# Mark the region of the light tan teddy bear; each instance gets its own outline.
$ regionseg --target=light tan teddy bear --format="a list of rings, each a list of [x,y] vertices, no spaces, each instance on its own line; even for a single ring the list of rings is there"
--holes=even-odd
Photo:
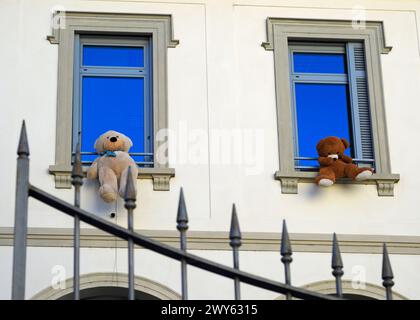
[[[121,197],[124,197],[127,178],[128,168],[131,167],[131,173],[135,182],[139,171],[135,162],[128,153],[128,150],[133,146],[131,139],[126,136],[125,135],[115,131],[108,131],[100,136],[96,141],[94,147],[98,154],[102,155],[94,160],[86,175],[90,179],[94,179],[99,178],[100,187],[99,192],[100,195],[103,200],[108,203],[114,202],[117,198],[118,192]],[[133,184],[136,188],[136,183]]]

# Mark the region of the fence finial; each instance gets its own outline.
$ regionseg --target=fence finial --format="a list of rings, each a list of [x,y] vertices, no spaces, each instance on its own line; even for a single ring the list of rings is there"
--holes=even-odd
[[[187,243],[186,232],[188,228],[188,218],[186,206],[184,196],[183,189],[181,186],[180,192],[178,208],[177,217],[176,222],[177,220],[177,228],[180,233],[180,249],[185,252],[187,249]],[[188,298],[187,272],[187,264],[185,260],[181,258],[181,280],[182,300],[187,300]]]
[[[26,129],[25,119],[24,121],[23,119],[22,123],[19,141],[17,153],[19,156],[20,157],[25,157],[29,156],[30,152],[29,151],[29,147]]]
[[[280,252],[282,256],[291,255],[292,253],[292,249],[288,232],[286,222],[287,221],[283,220],[282,235],[281,241],[281,245]]]
[[[285,278],[285,282],[287,285],[291,285],[291,270],[290,265],[293,260],[292,255],[292,250],[288,232],[286,222],[287,221],[283,220],[281,243],[280,252],[282,257],[281,260],[284,265]],[[290,292],[289,291],[286,295],[286,300],[291,300],[292,296]]]
[[[188,229],[188,217],[184,196],[183,189],[181,186],[180,192],[178,208],[177,217],[177,229],[181,231],[181,230],[185,230]]]
[[[71,178],[72,176],[72,184],[75,185],[82,185],[83,183],[83,172],[81,160],[81,151],[80,140],[77,144],[76,149],[72,171]]]
[[[342,289],[342,284],[341,277],[344,275],[342,257],[341,259],[341,254],[336,234],[335,232],[333,236],[332,261],[331,266],[333,270],[332,273],[336,280],[336,293],[338,297],[342,297],[343,296]]]
[[[136,201],[136,191],[134,185],[134,183],[131,171],[131,166],[129,166],[127,174],[127,178],[125,194],[124,198],[126,203],[125,206],[128,210],[127,205],[131,205],[128,203],[132,202],[134,206],[133,209],[135,206],[134,202]]]
[[[331,267],[334,269],[339,268],[343,268],[343,264],[341,256],[341,254],[337,238],[336,233],[334,233],[333,236],[333,243],[332,258],[332,262]]]
[[[132,175],[131,166],[129,166],[127,171],[126,186],[124,197],[125,201],[125,207],[127,210],[127,227],[130,232],[134,231],[133,211],[136,206],[136,190],[134,186],[133,176]],[[134,275],[134,243],[131,237],[127,240],[128,242],[128,300],[135,300]]]
[[[383,253],[382,272],[383,286],[385,287],[386,291],[386,296],[387,300],[391,300],[392,298],[392,293],[391,289],[394,284],[393,278],[394,278],[392,269],[390,261],[386,244],[384,242],[383,247]]]
[[[13,246],[13,264],[12,287],[12,300],[21,300],[25,299],[26,256],[27,248],[28,205],[29,189],[29,150],[26,129],[25,120],[22,123],[18,147],[17,152],[18,154],[16,172],[17,170],[16,183],[15,210],[15,216]]]
[[[238,219],[236,210],[236,206],[234,203],[232,207],[231,223],[229,237],[231,241],[230,240],[230,245],[233,247],[237,247],[241,245],[241,233]]]

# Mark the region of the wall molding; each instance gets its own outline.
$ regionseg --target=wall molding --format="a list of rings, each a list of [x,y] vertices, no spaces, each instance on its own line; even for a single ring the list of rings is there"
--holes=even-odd
[[[420,255],[420,236],[338,234],[341,252],[348,253],[382,254],[382,245],[387,243],[389,254]],[[73,228],[29,228],[27,242],[29,247],[73,247]],[[230,251],[228,232],[212,231],[189,231],[187,235],[188,249],[193,250],[225,250]],[[316,233],[290,233],[290,239],[294,252],[331,252],[332,235]],[[255,251],[278,252],[280,245],[281,233],[259,232],[243,232],[241,251]],[[112,248],[116,247],[125,248],[126,242],[99,230],[84,228],[81,232],[81,246],[87,248]],[[135,230],[139,233],[153,239],[175,247],[179,247],[179,233],[175,230]],[[13,227],[0,227],[0,246],[13,246]]]

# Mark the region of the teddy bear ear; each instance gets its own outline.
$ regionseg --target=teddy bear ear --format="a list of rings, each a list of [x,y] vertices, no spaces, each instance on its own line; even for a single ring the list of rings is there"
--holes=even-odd
[[[317,143],[316,148],[319,154],[320,149],[321,149],[324,142],[324,139],[322,139]]]
[[[344,138],[341,138],[341,140],[344,145],[346,149],[350,146],[349,142]]]
[[[126,152],[130,151],[129,150],[133,145],[132,140],[128,137],[124,135],[124,151]]]
[[[98,154],[100,154],[104,152],[103,140],[103,136],[101,136],[97,138],[94,145],[94,148]]]

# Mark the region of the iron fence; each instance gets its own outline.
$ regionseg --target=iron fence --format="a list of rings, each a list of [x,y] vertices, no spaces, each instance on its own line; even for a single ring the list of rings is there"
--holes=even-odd
[[[180,236],[180,249],[159,242],[135,232],[133,228],[133,211],[136,206],[136,197],[132,175],[127,174],[127,184],[125,196],[125,207],[128,213],[128,227],[124,228],[97,216],[80,208],[80,190],[83,183],[83,173],[81,159],[80,144],[77,145],[71,177],[74,188],[74,205],[70,204],[30,184],[29,179],[29,148],[25,123],[23,122],[21,130],[18,148],[14,237],[12,290],[12,299],[21,300],[25,299],[25,281],[28,214],[28,198],[32,197],[74,218],[73,273],[73,296],[75,300],[80,299],[80,221],[84,222],[117,237],[127,241],[128,253],[128,299],[134,300],[134,244],[181,262],[181,283],[182,299],[188,299],[187,272],[187,266],[190,265],[233,280],[234,290],[234,298],[238,301],[241,297],[239,284],[244,283],[285,295],[288,300],[293,298],[331,300],[343,299],[342,281],[343,271],[343,264],[336,234],[334,233],[332,243],[332,274],[335,278],[336,286],[336,295],[330,295],[322,294],[291,285],[292,248],[285,220],[281,235],[280,255],[284,268],[285,284],[239,270],[239,253],[242,237],[235,205],[233,205],[229,238],[233,256],[233,267],[222,265],[187,252],[187,242],[188,218],[183,191],[181,187],[176,221]],[[393,275],[386,245],[384,243],[383,250],[382,282],[386,292],[386,299],[392,300]]]

